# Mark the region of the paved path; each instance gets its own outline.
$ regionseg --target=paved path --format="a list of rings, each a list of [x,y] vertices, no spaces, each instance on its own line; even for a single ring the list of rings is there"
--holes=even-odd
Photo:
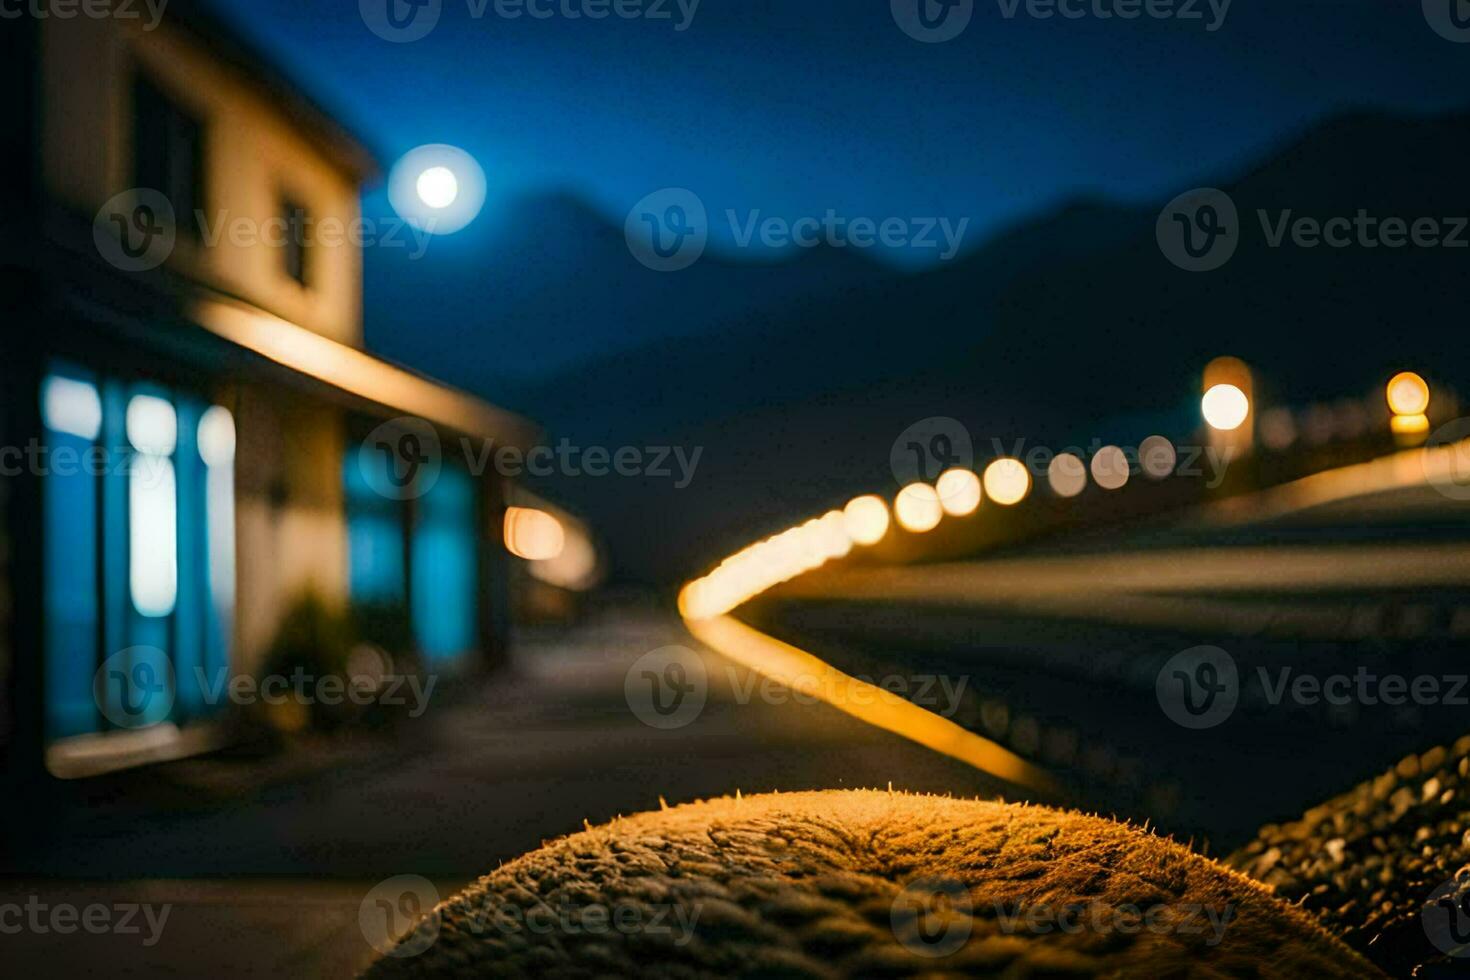
[[[357,924],[358,907],[374,882],[402,873],[426,876],[447,892],[548,839],[626,813],[724,793],[883,785],[919,790],[994,795],[1001,789],[970,768],[873,729],[821,704],[741,698],[752,679],[737,672],[733,690],[727,663],[709,654],[710,702],[692,724],[669,732],[643,725],[629,708],[623,690],[628,668],[640,655],[669,644],[696,645],[671,616],[626,612],[607,615],[573,633],[542,633],[521,644],[517,669],[489,683],[480,695],[443,705],[408,732],[415,745],[226,802],[158,813],[127,799],[52,821],[43,839],[16,849],[8,877],[0,880],[0,903],[25,904],[32,896],[51,905],[131,902],[173,906],[158,943],[145,948],[141,936],[62,934],[30,928],[2,938],[7,962],[50,975],[349,975],[371,952]],[[177,770],[181,779],[228,784],[229,762],[193,763]]]

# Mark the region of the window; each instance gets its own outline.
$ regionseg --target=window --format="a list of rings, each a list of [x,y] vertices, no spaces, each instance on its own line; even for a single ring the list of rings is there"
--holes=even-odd
[[[478,632],[478,570],[479,542],[475,484],[468,472],[446,464],[434,485],[419,499],[412,546],[412,616],[416,639],[428,663],[456,658],[475,649]]]
[[[201,235],[197,215],[203,206],[204,191],[203,125],[190,115],[149,79],[139,76],[134,86],[134,183],[137,187],[157,190],[165,196],[173,207],[178,230],[196,238]]]
[[[99,732],[114,727],[95,699],[94,678],[103,661],[125,650],[145,646],[162,652],[172,670],[173,687],[159,712],[148,714],[130,727],[166,721],[182,722],[208,714],[214,707],[205,696],[229,665],[234,609],[233,419],[228,410],[151,385],[130,384],[67,365],[55,365],[40,392],[48,460],[43,479],[46,730],[48,740]],[[105,687],[109,700],[121,694]]]
[[[404,489],[405,500],[390,494],[394,488],[376,482],[366,471],[361,453],[349,451],[343,459],[349,556],[349,584],[352,602],[367,606],[390,607],[407,613],[417,649],[430,664],[454,660],[476,648],[479,635],[481,534],[477,485],[469,472],[447,461],[421,493],[417,485]]]
[[[285,224],[283,251],[286,274],[302,286],[308,285],[308,257],[310,220],[306,209],[288,198],[283,203],[283,217]]]

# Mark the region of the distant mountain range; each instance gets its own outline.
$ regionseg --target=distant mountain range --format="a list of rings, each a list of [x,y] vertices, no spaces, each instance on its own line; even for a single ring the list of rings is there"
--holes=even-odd
[[[663,582],[691,574],[756,535],[861,490],[896,491],[888,460],[893,439],[910,423],[937,414],[962,420],[984,454],[992,440],[1141,439],[1131,427],[1150,423],[1173,435],[1192,423],[1200,369],[1211,357],[1230,352],[1257,366],[1270,393],[1292,403],[1367,391],[1403,365],[1465,382],[1470,248],[1271,247],[1259,218],[1356,216],[1439,219],[1446,233],[1470,212],[1464,165],[1470,153],[1470,114],[1416,119],[1358,112],[1323,122],[1238,176],[1201,175],[1200,183],[1224,189],[1238,208],[1241,245],[1223,269],[1193,273],[1172,266],[1158,247],[1154,226],[1168,195],[1146,209],[1081,199],[1005,231],[951,263],[910,274],[881,266],[851,249],[816,248],[779,264],[739,264],[707,256],[684,272],[659,274],[637,265],[624,246],[622,230],[565,196],[521,203],[510,216],[519,243],[482,271],[494,308],[452,311],[466,331],[462,350],[422,367],[527,412],[579,445],[679,445],[705,447],[693,486],[675,491],[668,480],[557,478],[544,489],[588,516],[606,537],[624,579]],[[509,388],[493,362],[496,330],[542,330],[550,339],[584,329],[608,338],[636,321],[644,337],[651,320],[659,340],[574,366],[541,383]]]

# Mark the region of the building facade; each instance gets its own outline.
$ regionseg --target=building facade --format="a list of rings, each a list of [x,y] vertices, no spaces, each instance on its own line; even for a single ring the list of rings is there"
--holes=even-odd
[[[293,608],[373,609],[379,622],[402,622],[415,659],[439,671],[461,670],[502,655],[507,567],[501,535],[506,490],[493,474],[473,474],[449,448],[464,438],[528,446],[536,432],[519,417],[378,359],[363,351],[360,187],[378,176],[373,156],[266,61],[205,12],[176,0],[156,27],[122,17],[11,20],[4,24],[4,79],[20,114],[6,140],[5,178],[19,193],[3,218],[0,297],[5,320],[0,398],[4,531],[0,730],[7,773],[22,779],[77,775],[194,752],[218,742],[222,707],[204,679],[261,672]],[[128,685],[168,685],[167,696],[135,718]]]

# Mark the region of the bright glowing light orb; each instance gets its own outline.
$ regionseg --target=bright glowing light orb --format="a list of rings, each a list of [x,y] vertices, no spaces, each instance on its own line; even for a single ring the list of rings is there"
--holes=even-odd
[[[871,495],[856,498],[848,503],[843,513],[846,530],[853,542],[860,545],[874,545],[886,535],[890,520],[887,505],[881,498]]]
[[[395,163],[388,177],[388,197],[395,211],[413,228],[434,235],[452,234],[464,228],[479,215],[486,202],[487,180],[484,171],[473,157],[462,149],[444,144],[431,144],[412,149]]]
[[[1021,502],[1029,494],[1031,487],[1031,478],[1025,466],[1018,459],[1002,458],[994,461],[986,468],[983,479],[985,492],[995,502],[1004,506],[1011,506]]]
[[[956,468],[945,471],[936,481],[935,488],[945,512],[955,517],[964,517],[976,511],[982,502],[982,487],[979,477],[969,469]]]
[[[1421,376],[1412,372],[1402,372],[1394,377],[1389,383],[1387,389],[1387,399],[1391,411],[1397,416],[1418,416],[1426,413],[1430,402],[1430,393],[1429,386]]]
[[[938,493],[934,487],[925,483],[914,483],[902,489],[895,501],[894,510],[896,519],[901,526],[912,533],[924,533],[936,527],[942,519],[944,512]]]
[[[1201,405],[1204,418],[1208,425],[1217,430],[1224,431],[1232,431],[1239,428],[1248,418],[1250,411],[1249,399],[1239,387],[1229,384],[1219,384],[1210,388],[1203,397]]]
[[[424,170],[419,176],[416,183],[416,190],[421,202],[434,209],[441,209],[449,207],[459,195],[459,181],[448,167],[436,166]]]

